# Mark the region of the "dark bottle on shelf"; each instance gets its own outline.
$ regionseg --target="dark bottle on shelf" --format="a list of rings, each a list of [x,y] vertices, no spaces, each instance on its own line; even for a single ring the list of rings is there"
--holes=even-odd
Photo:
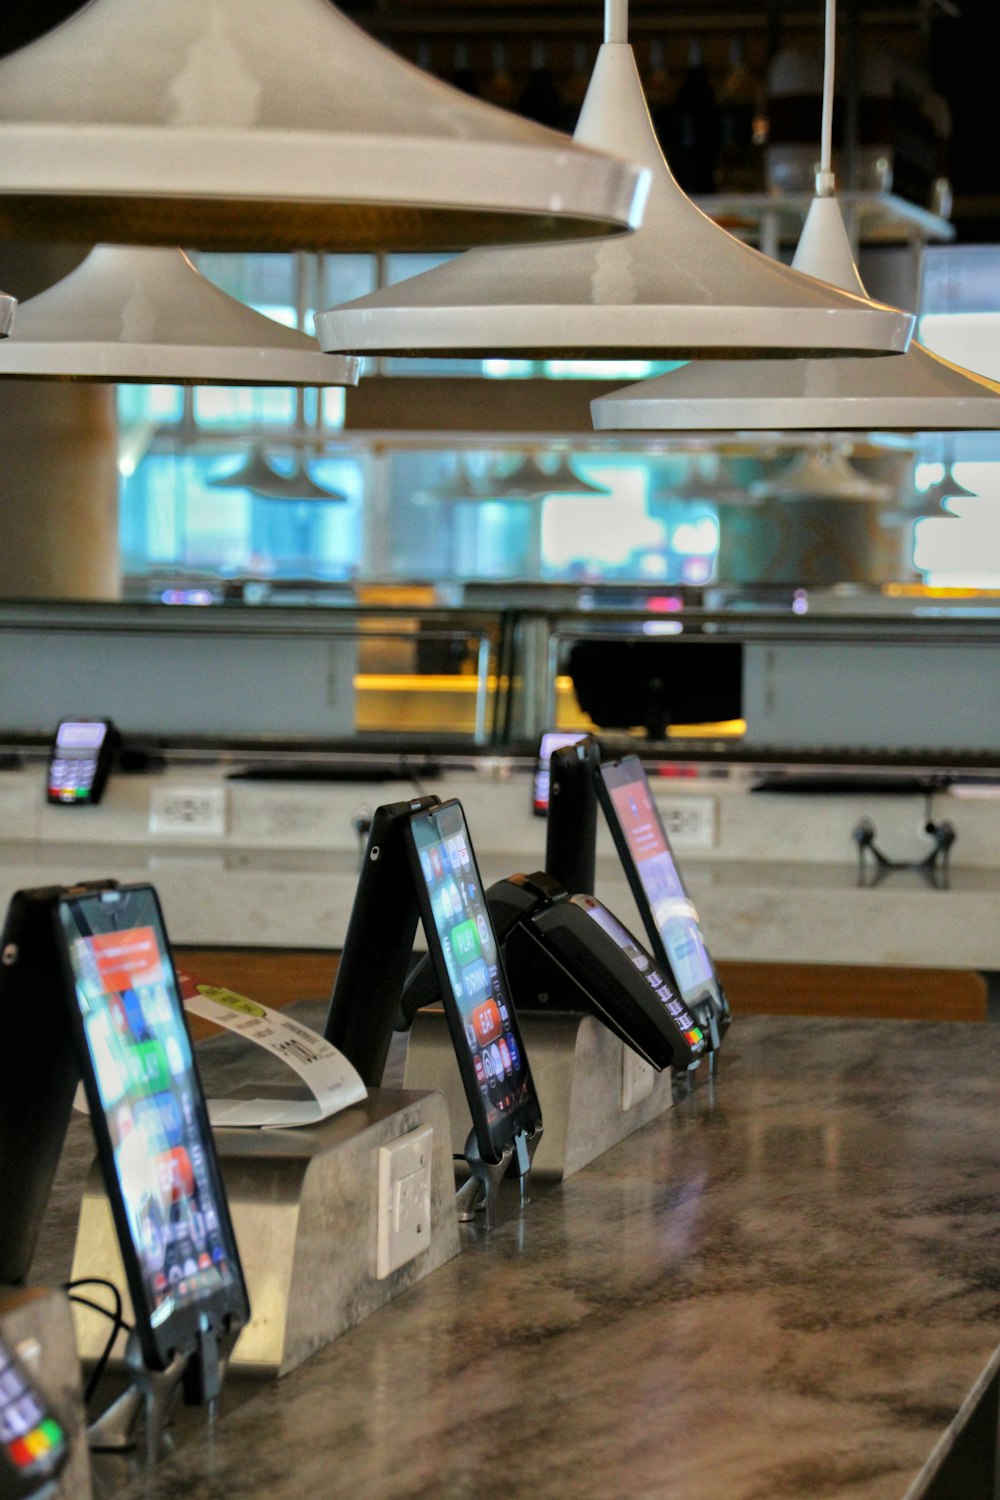
[[[460,41],[455,44],[452,76],[451,81],[453,86],[472,96],[478,96],[480,91],[477,78],[470,62],[468,47],[465,42]]]
[[[562,127],[564,108],[549,65],[545,43],[536,39],[532,42],[530,68],[526,82],[518,100],[517,109],[520,114],[540,124],[557,129]]]
[[[671,137],[671,105],[673,90],[665,60],[663,44],[661,38],[655,37],[649,41],[646,75],[644,79],[644,89],[655,134],[664,153],[669,150]]]
[[[482,87],[482,94],[488,101],[504,108],[513,109],[517,107],[518,89],[509,69],[506,45],[498,40],[492,46],[492,70]]]
[[[588,89],[592,70],[592,61],[588,44],[580,40],[573,44],[572,59],[572,68],[561,89],[562,103],[562,116],[560,128],[570,135],[575,130],[584,98]]]
[[[673,101],[668,159],[672,170],[680,185],[686,192],[694,194],[709,194],[715,191],[715,178],[719,146],[719,108],[704,59],[700,38],[692,37],[689,43],[686,70]]]
[[[767,139],[767,119],[765,91],[745,62],[742,38],[734,34],[730,42],[727,72],[718,89],[719,121],[719,147],[716,171],[716,191],[756,192],[764,190],[763,148]]]

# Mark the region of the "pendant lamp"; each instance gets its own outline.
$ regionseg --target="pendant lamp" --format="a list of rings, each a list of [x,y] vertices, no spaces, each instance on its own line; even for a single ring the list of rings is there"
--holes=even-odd
[[[852,466],[844,455],[831,445],[824,448],[807,448],[777,474],[754,482],[749,486],[751,496],[757,500],[825,500],[879,502],[887,500],[893,491],[890,485],[871,481]]]
[[[597,242],[476,250],[434,269],[316,315],[317,338],[324,350],[362,353],[541,358],[713,357],[902,352],[911,334],[912,317],[853,293],[822,285],[743,244],[702,213],[680,189],[659,148],[627,35],[627,0],[606,0],[605,42],[600,49],[574,137],[577,144],[616,152],[651,169],[650,191],[641,227],[631,236]]]
[[[562,458],[554,471],[547,472],[533,455],[527,455],[509,471],[499,469],[486,476],[482,484],[483,498],[524,501],[541,501],[552,495],[609,495],[607,487],[595,485],[576,474],[566,459]]]
[[[945,471],[941,479],[919,492],[919,498],[922,504],[943,505],[950,499],[964,499],[977,498],[976,492],[970,490],[958,481],[952,473],[952,461],[948,460],[945,465]]]
[[[21,305],[14,335],[0,351],[0,377],[143,383],[310,386],[357,385],[359,361],[344,357],[333,363],[316,350],[314,340],[251,309],[211,283],[180,250],[100,245],[67,277]]]
[[[209,476],[207,483],[213,487],[246,489],[265,498],[284,501],[309,501],[343,503],[349,498],[343,493],[321,486],[309,474],[301,455],[295,454],[291,471],[286,473],[276,468],[261,447],[254,445],[245,459],[235,470]]]
[[[482,481],[471,474],[463,457],[459,453],[447,478],[439,484],[432,487],[420,498],[451,503],[473,502],[491,498],[484,489]]]
[[[761,360],[749,367],[699,360],[674,371],[597,398],[590,405],[596,430],[689,431],[767,429],[902,431],[1000,428],[1000,385],[942,359],[913,340],[902,357],[876,361],[848,358],[794,361]],[[792,265],[849,291],[864,291],[847,236],[831,170],[832,75],[834,47],[834,0],[827,0],[823,135],[817,185]]]
[[[17,302],[15,298],[7,294],[0,292],[0,338],[5,338],[10,334]]]
[[[468,96],[404,61],[358,28],[326,0],[93,0],[63,24],[0,62],[0,236],[183,245],[225,249],[416,250],[602,234],[631,227],[641,215],[645,175],[629,163],[574,145],[567,137]]]

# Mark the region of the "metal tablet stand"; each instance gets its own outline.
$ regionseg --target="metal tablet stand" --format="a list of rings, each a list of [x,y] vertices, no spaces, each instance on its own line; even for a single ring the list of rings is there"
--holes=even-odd
[[[146,1466],[153,1467],[164,1445],[168,1408],[178,1386],[182,1384],[189,1404],[206,1404],[209,1424],[216,1419],[219,1398],[233,1340],[226,1333],[220,1334],[204,1317],[197,1333],[196,1349],[176,1354],[165,1370],[153,1370],[147,1365],[136,1331],[129,1332],[123,1361],[131,1379],[129,1386],[88,1429],[89,1448],[97,1452],[119,1452],[137,1447],[136,1428],[141,1415],[144,1420]]]
[[[505,1145],[500,1161],[495,1163],[485,1160],[482,1156],[475,1128],[470,1131],[463,1154],[471,1175],[455,1194],[459,1221],[465,1223],[475,1222],[478,1213],[483,1212],[483,1230],[491,1233],[495,1226],[501,1185],[505,1178],[517,1178],[519,1185],[519,1205],[522,1210],[530,1202],[529,1185],[532,1160],[542,1135],[542,1125],[538,1124],[531,1134],[523,1130],[516,1134],[512,1143]]]
[[[928,883],[938,888],[946,888],[949,882],[950,868],[950,852],[957,836],[954,826],[948,821],[926,820],[922,831],[933,840],[932,848],[923,859],[914,861],[898,861],[888,858],[875,843],[876,830],[872,822],[865,817],[855,826],[852,836],[858,847],[858,885],[873,886],[895,870],[915,870],[923,874]],[[874,863],[872,878],[867,878],[865,853],[871,853]]]
[[[136,1429],[141,1415],[144,1419],[146,1465],[152,1467],[159,1457],[164,1438],[169,1403],[182,1380],[190,1357],[187,1353],[177,1355],[165,1371],[152,1370],[146,1363],[135,1331],[129,1334],[125,1351],[125,1363],[131,1378],[129,1386],[88,1429],[89,1446],[93,1452],[121,1452],[137,1447]],[[214,1411],[214,1402],[210,1408],[210,1416]]]

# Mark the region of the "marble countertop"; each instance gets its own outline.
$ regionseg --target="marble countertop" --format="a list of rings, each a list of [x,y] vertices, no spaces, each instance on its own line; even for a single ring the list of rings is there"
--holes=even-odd
[[[652,1124],[558,1186],[281,1380],[229,1395],[215,1433],[189,1435],[174,1456],[120,1491],[123,1500],[301,1500],[305,1496],[364,1496],[368,1500],[440,1500],[493,1492],[549,1500],[600,1500],[622,1493],[634,1500],[899,1500],[913,1494],[929,1454],[1000,1344],[1000,1032],[986,1026],[737,1017],[726,1043],[719,1072]]]

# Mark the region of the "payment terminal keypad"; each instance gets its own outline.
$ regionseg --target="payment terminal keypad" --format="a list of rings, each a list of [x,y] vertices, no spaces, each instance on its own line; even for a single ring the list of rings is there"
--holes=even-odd
[[[61,1426],[47,1409],[1,1341],[0,1343],[0,1450],[4,1455],[8,1474],[25,1480],[42,1479],[56,1471],[66,1454],[66,1436]],[[3,1480],[0,1476],[0,1492],[7,1494]],[[14,1493],[29,1493],[19,1485]]]

